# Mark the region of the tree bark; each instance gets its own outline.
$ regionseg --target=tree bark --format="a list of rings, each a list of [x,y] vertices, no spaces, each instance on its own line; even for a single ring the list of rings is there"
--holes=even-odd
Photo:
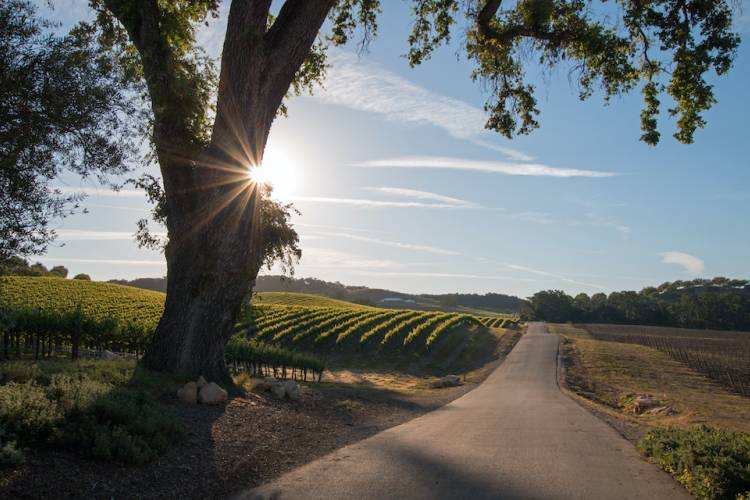
[[[153,341],[142,360],[142,365],[150,369],[175,373],[192,378],[202,375],[211,381],[232,384],[224,358],[225,344],[234,332],[234,323],[243,301],[247,298],[263,257],[260,253],[260,191],[248,178],[249,168],[260,164],[273,120],[292,81],[307,55],[334,0],[286,0],[270,30],[266,29],[270,0],[232,1],[222,55],[215,120],[210,145],[200,152],[192,152],[190,145],[196,143],[185,136],[185,120],[180,119],[180,100],[174,98],[169,46],[159,32],[159,26],[146,23],[150,11],[158,11],[156,0],[148,0],[140,22],[126,27],[141,55],[155,116],[154,136],[164,184],[169,242],[165,250],[167,265],[167,294],[164,312],[155,332]]]

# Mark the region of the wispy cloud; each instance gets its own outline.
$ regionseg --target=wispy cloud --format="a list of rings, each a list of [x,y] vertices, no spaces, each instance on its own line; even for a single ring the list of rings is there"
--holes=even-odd
[[[331,204],[348,205],[363,208],[414,208],[437,209],[462,209],[467,207],[444,203],[428,203],[412,201],[393,201],[366,199],[310,196],[297,196],[292,198],[292,201],[301,202],[327,203]]]
[[[402,249],[426,252],[441,255],[452,255],[450,256],[460,255],[460,253],[454,251],[432,246],[399,242],[381,239],[346,233],[334,232],[317,232],[318,235],[340,238],[392,247]]]
[[[521,281],[535,281],[524,278],[520,278],[505,276],[479,274],[459,273],[426,272],[394,271],[356,271],[353,273],[362,275],[375,276],[400,277],[429,278],[448,279],[465,279],[488,280]]]
[[[704,271],[705,266],[703,260],[695,256],[683,252],[673,251],[669,251],[667,252],[663,252],[659,254],[662,258],[662,262],[668,264],[674,264],[683,267],[685,271],[694,276],[700,276]]]
[[[579,177],[589,177],[594,178],[611,177],[619,174],[611,172],[552,167],[540,164],[524,163],[513,163],[497,161],[485,161],[446,157],[408,156],[404,157],[373,160],[352,164],[357,167],[380,168],[419,168],[442,169],[469,170],[518,176]]]
[[[613,229],[620,233],[623,239],[627,239],[630,235],[631,231],[630,227],[607,217],[601,215],[595,212],[588,212],[586,215],[590,225],[605,228]]]
[[[112,231],[84,230],[77,229],[59,229],[55,231],[59,240],[66,241],[111,241],[134,240],[134,232]],[[165,233],[155,232],[154,236],[165,236]]]
[[[606,287],[596,284],[579,281],[560,274],[532,268],[525,266],[514,264],[505,264],[508,268],[525,272],[541,276],[550,277],[565,282],[582,286],[604,290]]]
[[[470,201],[430,192],[404,188],[388,187],[368,187],[367,190],[386,194],[411,198],[434,201],[449,205],[453,205],[457,208],[481,208],[481,206],[475,203]]]
[[[431,125],[442,129],[452,136],[502,153],[512,160],[531,161],[533,157],[509,147],[495,144],[491,139],[497,136],[484,128],[487,117],[483,110],[466,102],[432,92],[374,63],[360,60],[355,54],[336,50],[330,54],[331,67],[324,84],[324,88],[316,93],[316,98],[328,103],[344,106],[352,109],[384,115],[389,119],[419,125]]]
[[[299,266],[300,268],[325,269],[362,269],[373,268],[380,269],[397,268],[401,265],[393,260],[377,259],[371,259],[336,250],[321,248],[309,247],[304,249],[303,256]]]
[[[63,258],[47,257],[45,256],[42,260],[50,262],[75,263],[100,264],[117,265],[158,266],[166,267],[166,263],[164,261],[144,260],[116,259],[96,259],[74,258]]]
[[[63,194],[84,194],[88,196],[113,197],[132,197],[145,198],[145,194],[143,191],[127,189],[121,189],[117,191],[110,189],[94,187],[57,186],[52,188],[58,190]]]

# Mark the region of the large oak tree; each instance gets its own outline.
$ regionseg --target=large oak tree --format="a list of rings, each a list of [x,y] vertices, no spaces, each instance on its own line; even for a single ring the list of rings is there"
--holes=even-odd
[[[219,0],[90,0],[103,45],[116,51],[131,77],[145,81],[152,112],[152,140],[163,181],[163,209],[169,240],[165,252],[168,268],[168,286],[165,310],[143,363],[150,368],[227,380],[223,347],[232,333],[234,319],[262,260],[260,192],[248,177],[248,170],[261,162],[271,126],[289,92],[300,92],[324,77],[326,44],[342,45],[354,36],[364,46],[377,32],[377,16],[382,6],[379,0],[287,0],[272,10],[271,0],[232,0],[229,5],[225,39],[216,81],[212,64],[195,44],[196,27],[219,13]],[[476,64],[471,78],[482,81],[488,90],[486,127],[508,137],[529,132],[538,126],[534,86],[527,82],[524,70],[533,56],[542,66],[568,65],[578,83],[582,100],[600,88],[606,98],[640,88],[645,104],[641,116],[642,140],[653,145],[660,139],[657,124],[661,99],[666,94],[671,104],[667,113],[676,119],[676,140],[690,144],[697,129],[704,126],[702,114],[716,102],[706,75],[727,72],[740,39],[732,31],[732,10],[725,0],[622,0],[612,3],[563,0],[412,0],[413,29],[408,41],[407,57],[411,65],[421,64],[457,30],[463,31],[466,57]]]

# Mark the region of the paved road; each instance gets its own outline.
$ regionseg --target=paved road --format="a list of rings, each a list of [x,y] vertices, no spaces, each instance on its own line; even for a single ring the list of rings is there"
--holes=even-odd
[[[633,446],[610,427],[559,391],[556,381],[557,336],[545,333],[544,324],[531,324],[529,330],[502,364],[478,388],[440,409],[339,450],[290,472],[277,481],[240,495],[244,499],[468,499],[491,498],[529,499],[690,499],[680,486],[664,473],[641,459]]]

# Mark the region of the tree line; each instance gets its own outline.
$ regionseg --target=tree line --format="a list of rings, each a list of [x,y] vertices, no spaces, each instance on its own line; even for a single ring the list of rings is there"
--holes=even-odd
[[[521,317],[526,320],[538,320],[554,322],[637,324],[705,329],[738,330],[750,330],[750,284],[747,280],[718,277],[710,280],[704,279],[685,281],[666,282],[657,287],[647,287],[639,291],[624,291],[589,295],[581,293],[573,297],[560,290],[539,291],[521,304]]]

